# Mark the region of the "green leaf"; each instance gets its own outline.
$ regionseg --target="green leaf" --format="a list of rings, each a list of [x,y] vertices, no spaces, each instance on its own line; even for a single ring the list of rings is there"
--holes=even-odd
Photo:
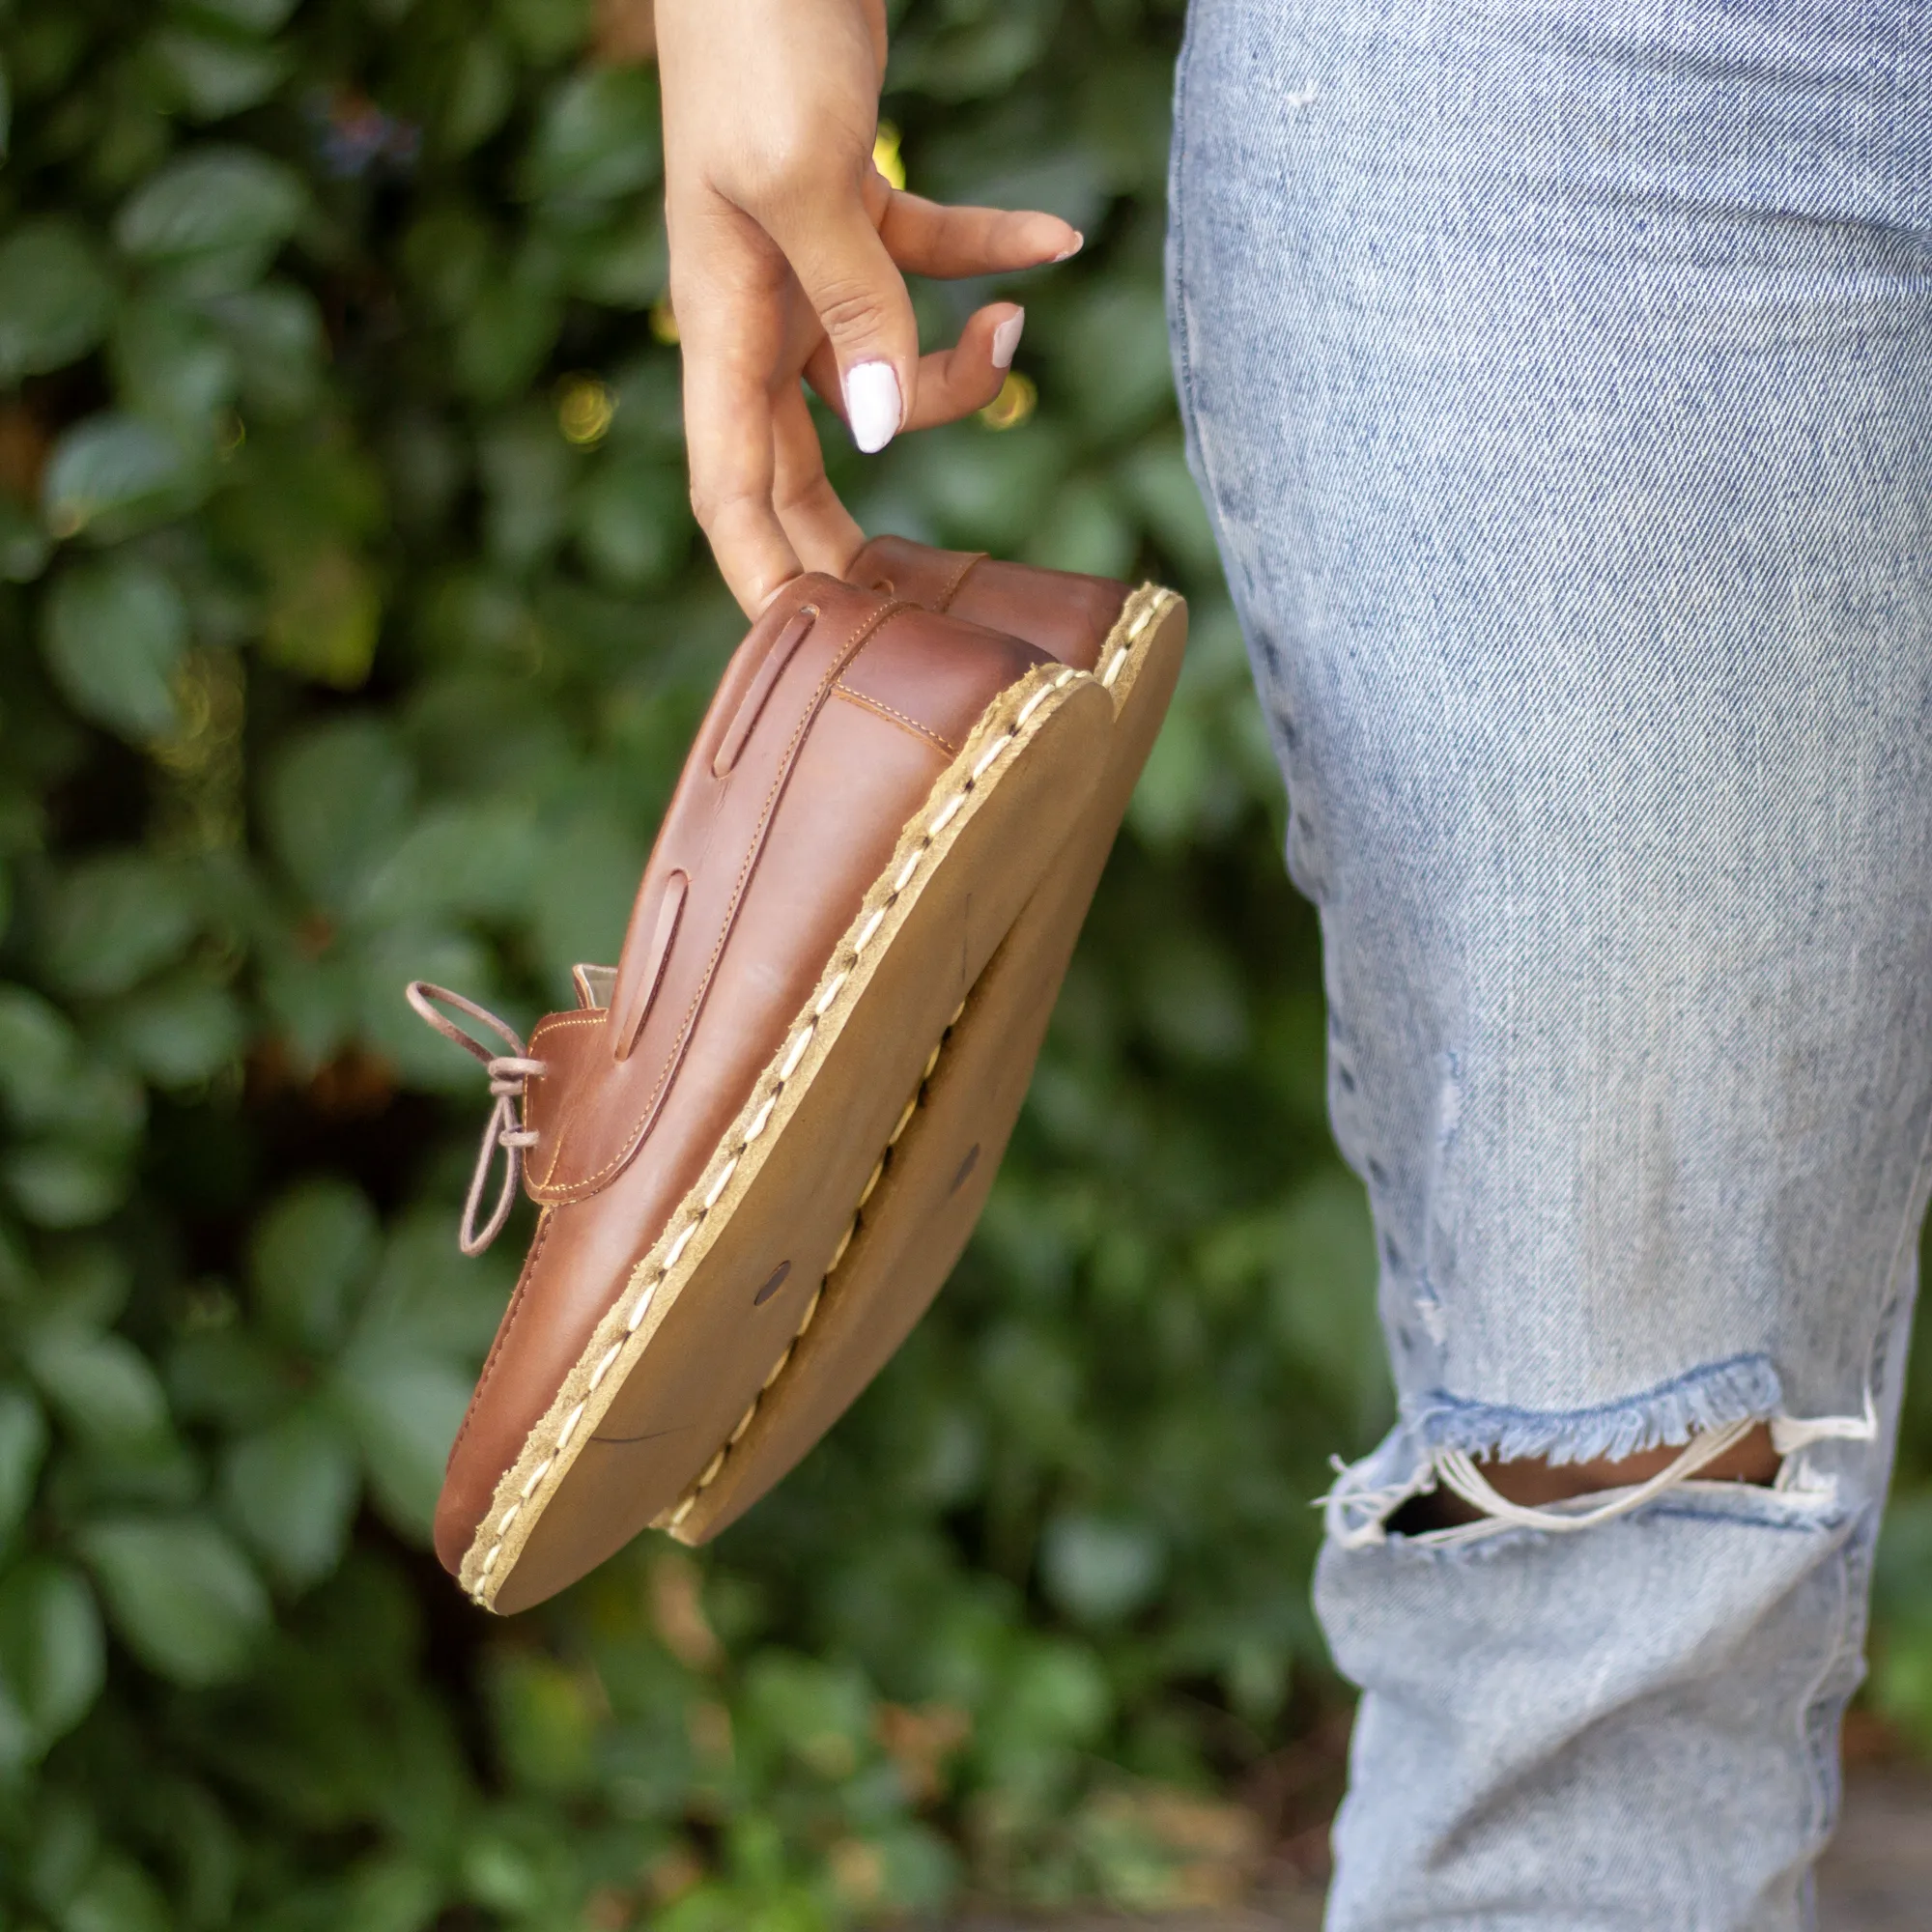
[[[323,906],[343,907],[360,895],[365,877],[399,839],[409,821],[415,778],[392,731],[374,719],[355,718],[321,725],[285,746],[269,774],[266,817],[270,843],[292,877]]]
[[[368,1860],[355,1870],[344,1889],[342,1924],[363,1932],[420,1932],[436,1920],[442,1902],[442,1889],[435,1873],[419,1861],[402,1857]]]
[[[184,447],[154,425],[133,416],[110,413],[89,417],[65,432],[55,444],[42,482],[43,509],[47,527],[56,537],[69,538],[86,531],[100,541],[111,541],[188,508],[203,481],[202,471]]]
[[[143,299],[127,304],[116,321],[110,355],[121,398],[129,409],[159,423],[185,440],[207,435],[210,420],[236,393],[239,381],[235,355],[210,320],[193,309],[162,299]]]
[[[599,66],[573,76],[561,85],[547,103],[522,172],[521,190],[527,196],[589,201],[607,199],[646,186],[657,179],[661,155],[658,94],[654,73],[644,67]]]
[[[592,0],[497,0],[494,10],[499,23],[521,46],[529,60],[545,65],[554,64],[581,47],[589,30],[592,17]]]
[[[117,851],[89,860],[73,867],[56,886],[48,906],[43,950],[46,970],[56,985],[75,994],[97,997],[124,993],[159,966],[173,962],[185,949],[198,924],[196,907],[179,872],[144,851]]]
[[[1164,1551],[1158,1531],[1145,1522],[1085,1515],[1066,1515],[1049,1522],[1041,1543],[1041,1577],[1049,1598],[1077,1621],[1097,1625],[1116,1623],[1145,1606],[1158,1590],[1164,1566]]]
[[[567,983],[566,976],[575,961],[612,959],[621,946],[623,915],[646,855],[634,836],[605,813],[585,811],[551,828],[545,863],[532,886],[531,910],[539,954],[557,982]]]
[[[500,420],[482,440],[478,453],[479,468],[487,494],[485,538],[493,558],[510,570],[525,570],[543,561],[561,538],[568,513],[568,491],[581,461],[560,435],[553,415],[529,407]]]
[[[104,1677],[104,1655],[99,1614],[85,1577],[69,1566],[39,1558],[0,1577],[0,1690],[25,1719],[35,1756],[79,1722],[99,1695]]]
[[[951,101],[1002,93],[1040,59],[1049,22],[1044,9],[1007,9],[1004,16],[977,7],[965,15],[970,24],[922,25],[923,29],[895,39],[888,86],[893,90],[909,89]]]
[[[266,1427],[289,1408],[297,1396],[296,1365],[289,1364],[255,1325],[230,1324],[183,1336],[169,1354],[166,1369],[167,1386],[176,1414],[185,1421],[217,1423],[224,1431],[240,1433]]]
[[[278,30],[294,12],[298,0],[194,0],[197,11],[256,34],[267,35]]]
[[[620,589],[638,590],[665,579],[683,562],[690,551],[691,527],[685,483],[681,472],[653,457],[626,454],[606,461],[579,492],[573,507],[578,545],[594,571]]]
[[[152,57],[192,117],[206,121],[228,116],[260,102],[272,94],[291,70],[291,56],[285,49],[258,44],[238,34],[177,25],[158,32],[149,43]]]
[[[379,1508],[393,1527],[413,1541],[426,1543],[451,1445],[471,1395],[473,1378],[466,1369],[441,1358],[402,1354],[358,1341],[344,1354],[334,1382],[333,1397],[360,1444],[369,1484]]]
[[[226,1681],[242,1672],[269,1622],[270,1604],[256,1573],[230,1537],[203,1517],[185,1515],[167,1518],[130,1518],[97,1521],[80,1531],[79,1546],[99,1583],[116,1632],[144,1664],[176,1683],[195,1688]]]
[[[390,1233],[370,1297],[359,1319],[355,1348],[398,1355],[446,1356],[469,1370],[482,1361],[514,1286],[517,1266],[506,1240],[485,1257],[463,1257],[452,1238],[450,1218],[440,1204],[420,1206]]]
[[[383,925],[459,916],[507,915],[522,911],[545,855],[538,820],[525,800],[503,798],[475,803],[447,804],[424,813],[369,877],[357,912]]]
[[[412,1087],[474,1095],[477,1065],[430,1030],[405,1002],[402,989],[415,977],[492,997],[494,968],[488,950],[472,935],[410,923],[376,926],[354,959],[355,1032]]]
[[[0,1385],[0,1550],[4,1550],[28,1512],[49,1435],[42,1409],[26,1390],[14,1385]]]
[[[1110,484],[1094,477],[1069,478],[1057,493],[1048,513],[1023,547],[1022,559],[1048,567],[1120,579],[1130,574],[1138,547],[1138,534]]]
[[[96,1333],[67,1321],[53,1321],[28,1338],[25,1352],[30,1373],[59,1418],[96,1452],[125,1462],[166,1447],[171,1434],[167,1406],[159,1381],[145,1356],[129,1341],[116,1333]]]
[[[117,1157],[127,1154],[145,1119],[145,1096],[139,1082],[125,1070],[98,1057],[82,1056],[48,1095],[32,1124],[57,1142]]]
[[[163,1893],[144,1870],[126,1858],[111,1855],[94,1870],[66,1908],[61,1920],[62,1932],[172,1932],[174,1921]]]
[[[0,1179],[22,1215],[37,1226],[52,1229],[73,1229],[95,1226],[114,1211],[127,1196],[130,1179],[126,1156],[115,1151],[67,1141],[16,1148],[0,1156]]]
[[[1155,440],[1136,452],[1121,472],[1124,487],[1141,511],[1152,535],[1166,554],[1186,570],[1209,576],[1218,569],[1218,551],[1198,488],[1188,469],[1179,437]]]
[[[81,228],[66,219],[51,217],[22,223],[0,245],[0,385],[14,384],[22,377],[59,368],[79,358],[99,341],[112,316],[115,288]]]
[[[56,579],[43,610],[43,650],[53,679],[80,714],[137,742],[163,734],[178,718],[174,684],[188,639],[188,617],[179,591],[162,572],[132,559],[114,557],[67,569]]]
[[[235,1062],[246,1043],[247,1027],[240,1004],[226,988],[189,972],[135,991],[112,1009],[102,1019],[102,1035],[152,1083],[164,1088],[186,1088],[208,1080]]]
[[[49,1307],[58,1311],[59,1319],[72,1327],[104,1330],[118,1321],[126,1308],[132,1284],[131,1263],[124,1248],[105,1238],[59,1242],[43,1251],[42,1269]]]
[[[515,101],[517,73],[510,55],[499,38],[488,32],[468,33],[451,68],[440,123],[440,148],[450,156],[464,156],[500,128]]]
[[[434,204],[416,218],[403,238],[400,259],[412,283],[441,321],[461,322],[490,276],[496,238],[489,223],[473,206],[459,202]]]
[[[39,523],[12,498],[0,493],[0,582],[30,582],[41,574],[51,553],[51,543]],[[0,924],[4,924],[4,913],[0,913]]]
[[[230,1516],[279,1580],[295,1588],[304,1588],[329,1574],[341,1559],[359,1492],[359,1467],[355,1446],[331,1418],[307,1406],[231,1446],[222,1464],[222,1492]]]
[[[288,284],[272,282],[211,298],[207,311],[224,334],[237,362],[242,397],[248,408],[275,418],[292,416],[311,406],[318,396],[327,346],[321,315],[308,291]]]
[[[187,285],[213,292],[239,287],[253,278],[297,228],[308,205],[300,181],[292,170],[250,148],[207,147],[172,160],[129,198],[115,220],[117,244],[132,259],[171,270]]]
[[[549,1793],[577,1793],[590,1784],[594,1774],[597,1728],[595,1693],[582,1673],[539,1655],[512,1653],[496,1659],[487,1681],[497,1744],[519,1785]]]
[[[35,1127],[57,1118],[79,1052],[78,1038],[65,1016],[45,999],[19,986],[0,984],[0,1097],[4,1097],[10,1118],[17,1124]]]
[[[270,1331],[289,1345],[314,1354],[327,1353],[341,1341],[353,1306],[375,1267],[378,1252],[378,1222],[364,1196],[351,1183],[333,1179],[307,1181],[281,1198],[258,1225],[250,1246],[250,1272],[255,1293]]]
[[[562,320],[562,303],[556,291],[536,280],[516,277],[485,287],[469,306],[457,329],[455,372],[463,390],[482,402],[501,402],[527,385],[549,355]]]
[[[661,209],[646,203],[627,208],[620,219],[566,234],[561,238],[571,292],[599,304],[621,309],[647,309],[665,293],[668,277],[668,245]]]
[[[267,606],[263,639],[266,655],[283,667],[308,678],[342,689],[354,689],[366,679],[372,665],[381,625],[382,602],[376,579],[359,557],[346,549],[322,543],[313,549],[297,567],[280,575]]]
[[[838,1781],[851,1776],[860,1762],[873,1719],[871,1698],[862,1677],[856,1671],[782,1651],[763,1650],[746,1670],[745,1702],[748,1717],[820,1777]]]
[[[1357,1436],[1350,1452],[1365,1451],[1388,1421],[1393,1406],[1377,1323],[1375,1234],[1364,1190],[1354,1178],[1334,1171],[1305,1182],[1282,1211],[1274,1273],[1272,1312],[1277,1332],[1293,1354],[1339,1397]]]
[[[1156,285],[1108,283],[1099,285],[1080,304],[1056,349],[1053,365],[1056,380],[1071,389],[1085,426],[1092,432],[1113,435],[1146,420],[1171,402],[1173,379],[1163,302]]]

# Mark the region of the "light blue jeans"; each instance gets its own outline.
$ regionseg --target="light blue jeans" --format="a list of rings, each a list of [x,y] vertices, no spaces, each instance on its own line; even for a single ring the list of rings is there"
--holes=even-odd
[[[1809,1868],[1835,1817],[1837,1720],[1860,1675],[1869,1560],[1892,1446],[1932,1120],[1932,6],[1815,0],[1194,0],[1179,82],[1170,252],[1172,326],[1190,440],[1290,788],[1289,865],[1323,920],[1333,1125],[1374,1206],[1400,1426],[1331,1495],[1317,1603],[1338,1664],[1363,1690],[1329,1918],[1332,1932],[1788,1932],[1811,1922]],[[1388,1527],[1404,1500],[1441,1483],[1481,1495],[1482,1457],[1616,1457],[1768,1420],[1784,1458],[1776,1488],[1714,1483],[1681,1466],[1660,1485],[1428,1535]]]

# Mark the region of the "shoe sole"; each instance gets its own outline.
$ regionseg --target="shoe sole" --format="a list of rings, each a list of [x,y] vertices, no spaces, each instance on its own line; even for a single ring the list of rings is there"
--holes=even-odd
[[[701,1545],[736,1520],[798,1463],[897,1350],[944,1285],[978,1221],[1023,1102],[1058,992],[1128,801],[1160,726],[1179,670],[1186,631],[1186,605],[1174,593],[1148,585],[1130,598],[1097,661],[1096,677],[1114,700],[1108,763],[1076,831],[936,1041],[892,1132],[871,1145],[882,1150],[862,1188],[810,1315],[728,1442],[655,1524],[687,1544]]]
[[[1086,809],[1110,758],[1114,707],[1097,678],[1049,664],[996,697],[904,834],[792,1027],[701,1176],[638,1264],[497,1491],[460,1567],[459,1582],[479,1605],[504,1613],[531,1605],[575,1580],[703,1484],[755,1416],[757,1400],[810,1326],[849,1231],[852,1205],[939,1036],[1067,843],[1083,834]]]

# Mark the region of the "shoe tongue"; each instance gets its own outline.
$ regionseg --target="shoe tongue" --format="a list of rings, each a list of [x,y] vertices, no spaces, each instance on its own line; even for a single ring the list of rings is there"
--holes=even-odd
[[[617,968],[580,963],[572,968],[572,975],[580,1009],[601,1009],[609,1008],[617,972]]]

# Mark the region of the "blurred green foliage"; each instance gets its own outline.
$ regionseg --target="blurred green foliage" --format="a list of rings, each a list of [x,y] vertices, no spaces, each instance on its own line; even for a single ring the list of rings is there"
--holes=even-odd
[[[1314,925],[1280,877],[1276,785],[1173,412],[1160,304],[1161,182],[1177,0],[933,0],[900,27],[890,101],[915,188],[1064,213],[1091,237],[1076,265],[1018,281],[1037,411],[1005,430],[971,422],[833,466],[868,526],[1181,585],[1197,612],[1190,666],[1090,925],[1009,1165],[956,1282],[876,1388],[781,1492],[700,1559],[649,1538],[553,1606],[504,1624],[470,1610],[424,1552],[443,1454],[507,1291],[510,1260],[459,1261],[451,1232],[482,1101],[468,1065],[412,1022],[400,984],[427,974],[528,1020],[565,998],[572,962],[609,958],[683,748],[737,628],[684,506],[676,355],[649,318],[665,280],[654,74],[597,63],[582,0],[0,0],[0,1927],[125,1932],[172,1926],[814,1928],[961,1895],[1208,1902],[1247,1868],[1256,1830],[1214,1794],[1273,1762],[1333,1696],[1304,1596],[1327,1456],[1360,1451],[1387,1420],[1364,1207],[1326,1141]],[[1904,1520],[1882,1581],[1881,1700],[1932,1743],[1932,1394],[1920,1376]],[[919,297],[933,340],[988,291],[929,288]]]

